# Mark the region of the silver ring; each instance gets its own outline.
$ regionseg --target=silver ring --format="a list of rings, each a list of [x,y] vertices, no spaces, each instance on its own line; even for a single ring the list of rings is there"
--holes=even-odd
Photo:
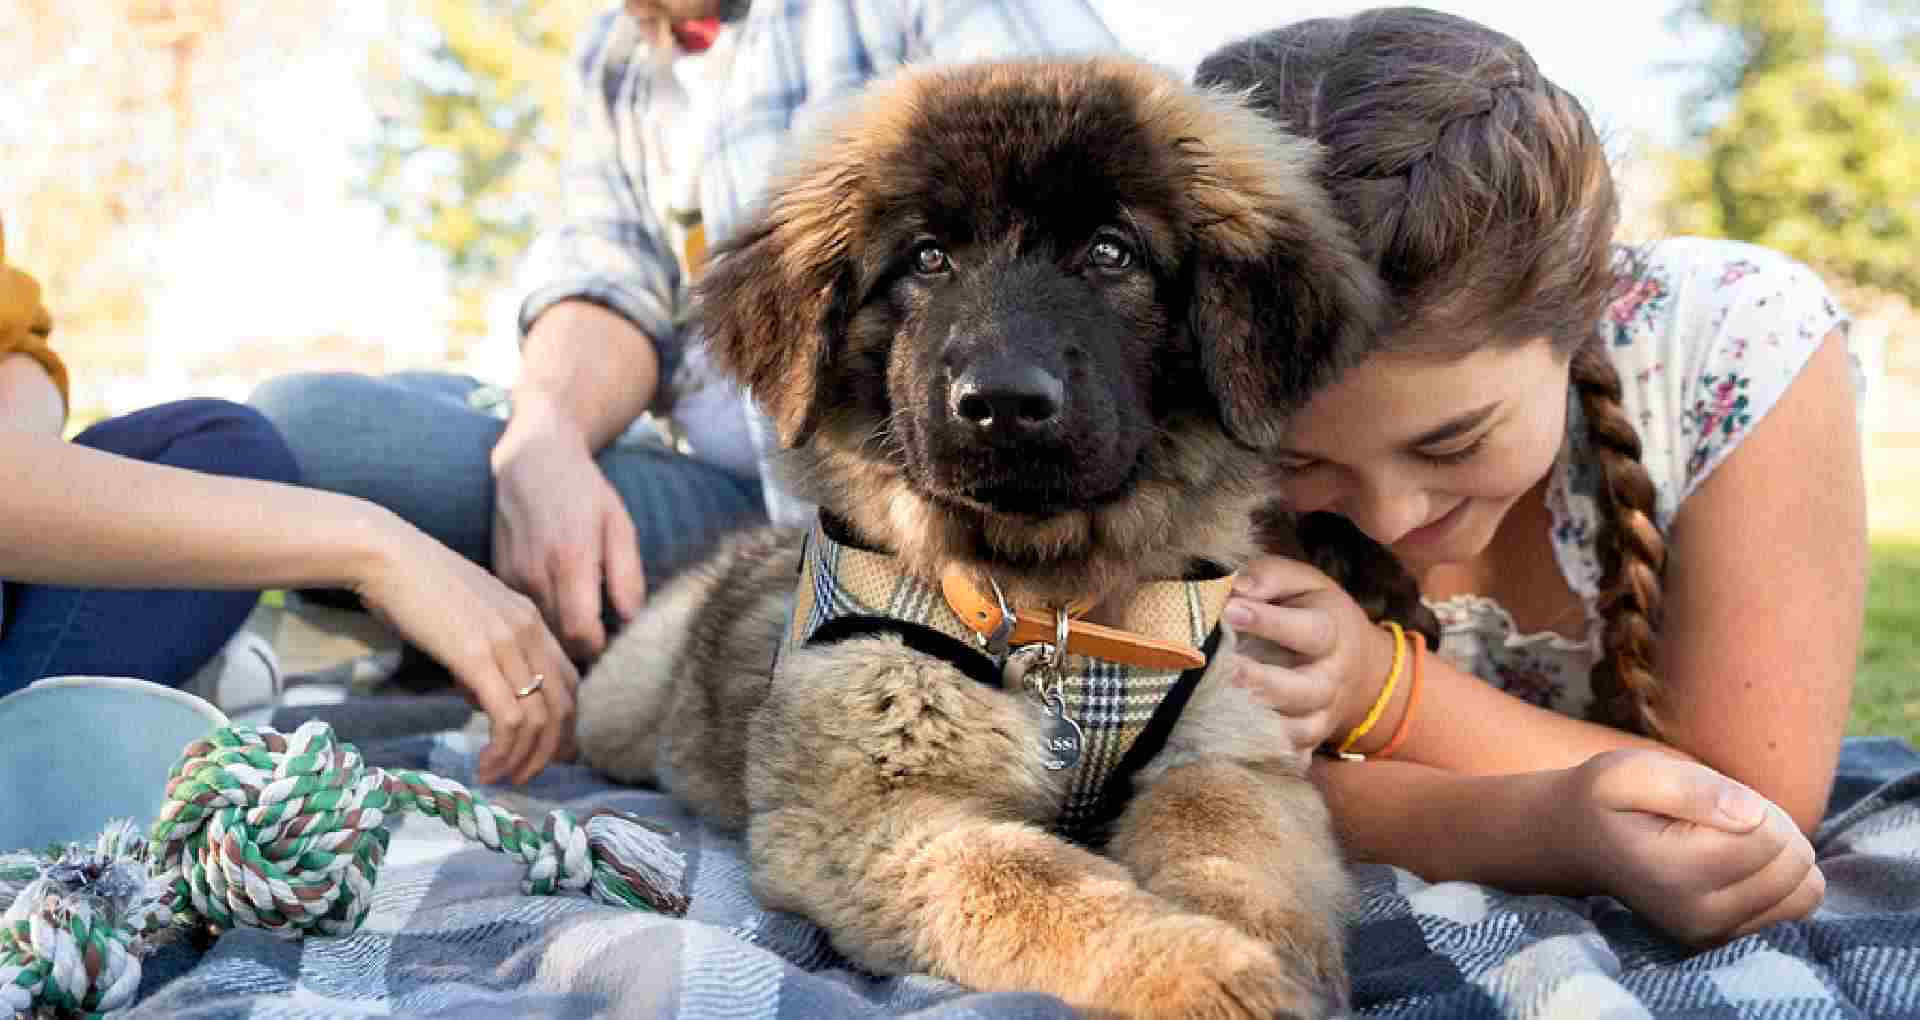
[[[523,699],[533,695],[542,689],[546,678],[544,674],[536,673],[527,685],[518,689],[515,693],[517,698]]]

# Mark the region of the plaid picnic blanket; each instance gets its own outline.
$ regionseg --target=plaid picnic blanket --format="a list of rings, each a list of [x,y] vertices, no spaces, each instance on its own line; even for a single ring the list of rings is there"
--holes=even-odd
[[[557,768],[501,803],[525,814],[559,801],[575,809],[609,805],[674,824],[687,837],[692,907],[684,920],[617,910],[576,898],[522,897],[515,863],[471,844],[432,819],[410,818],[398,826],[366,927],[353,937],[290,942],[247,929],[225,933],[205,951],[173,946],[147,962],[140,1005],[117,1014],[132,1017],[665,1017],[720,1020],[836,1017],[1007,1020],[1073,1017],[1073,1011],[1045,995],[970,992],[927,976],[877,978],[852,969],[832,951],[820,930],[798,917],[760,909],[747,892],[741,844],[704,828],[661,794],[610,787],[582,768]],[[1356,1011],[1364,1016],[1469,1018],[1626,1017],[1803,1018],[1920,1017],[1920,755],[1900,741],[1856,738],[1845,747],[1831,814],[1816,842],[1829,885],[1825,906],[1806,922],[1781,925],[1709,952],[1692,955],[1654,933],[1613,900],[1515,896],[1463,883],[1429,884],[1395,868],[1362,867],[1364,906],[1351,931]],[[455,733],[363,747],[371,760],[470,781],[474,749]]]

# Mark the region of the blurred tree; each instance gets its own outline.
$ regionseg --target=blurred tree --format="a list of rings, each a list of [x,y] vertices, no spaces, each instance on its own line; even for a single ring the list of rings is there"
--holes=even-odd
[[[229,0],[98,0],[80,5],[59,0],[10,0],[19,17],[0,36],[0,67],[6,67],[7,87],[0,90],[0,215],[6,216],[10,253],[41,280],[55,314],[58,343],[69,361],[95,375],[139,374],[147,362],[144,335],[152,282],[162,276],[155,239],[210,199],[208,181],[244,177],[269,182],[286,168],[259,135],[261,82],[271,79],[338,10],[334,3],[260,4]]]
[[[1920,301],[1920,90],[1920,3],[1915,0],[1851,0],[1846,34],[1835,30],[1825,5],[1815,0],[1688,0],[1673,15],[1678,27],[1708,31],[1721,45],[1693,70],[1702,72],[1702,85],[1688,97],[1684,115],[1690,144],[1670,157],[1671,185],[1662,213],[1670,231],[1730,237],[1775,247],[1852,283],[1887,289]]]
[[[508,279],[516,260],[531,239],[538,216],[556,200],[568,124],[567,102],[571,84],[570,52],[577,34],[608,0],[397,0],[403,29],[372,58],[381,129],[366,154],[371,167],[363,193],[386,211],[388,218],[444,253],[454,274],[459,308],[452,330],[469,338],[486,333],[485,302]]]

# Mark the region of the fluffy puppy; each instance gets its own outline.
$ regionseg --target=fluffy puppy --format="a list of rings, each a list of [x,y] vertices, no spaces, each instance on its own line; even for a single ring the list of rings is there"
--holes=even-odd
[[[589,762],[625,781],[662,784],[719,823],[744,829],[758,897],[818,921],[848,958],[876,972],[930,971],[973,988],[1047,991],[1096,1015],[1174,1017],[1319,1016],[1346,1000],[1341,926],[1350,888],[1322,802],[1266,712],[1216,668],[1115,666],[1075,644],[1082,625],[1151,633],[1222,663],[1236,639],[1217,619],[1232,573],[1256,551],[1255,513],[1271,490],[1261,451],[1277,442],[1286,414],[1361,352],[1383,303],[1375,281],[1314,184],[1314,147],[1278,131],[1238,102],[1124,58],[1001,62],[909,71],[867,90],[777,183],[748,225],[722,243],[696,294],[714,364],[750,389],[777,422],[787,479],[823,510],[815,529],[743,533],[660,593],[596,666],[581,689],[580,745]],[[984,641],[955,590],[1069,630],[1068,654],[1054,656],[1052,640]]]

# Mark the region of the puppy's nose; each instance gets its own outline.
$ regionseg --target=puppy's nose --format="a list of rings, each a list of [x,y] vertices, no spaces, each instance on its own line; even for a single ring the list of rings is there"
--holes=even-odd
[[[951,380],[949,394],[950,413],[961,424],[1000,434],[1011,435],[1038,430],[1054,424],[1061,412],[1066,392],[1061,379],[1031,360],[1006,356],[977,357]]]

